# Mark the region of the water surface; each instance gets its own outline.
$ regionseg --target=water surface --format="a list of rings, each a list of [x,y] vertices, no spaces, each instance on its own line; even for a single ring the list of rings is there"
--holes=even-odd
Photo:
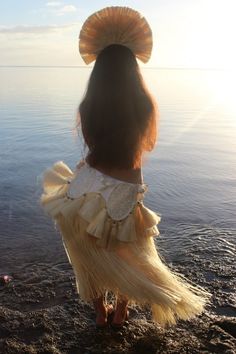
[[[230,83],[232,78],[230,73],[219,71],[193,70],[169,70],[143,69],[143,74],[150,89],[158,101],[160,114],[159,123],[159,138],[155,150],[147,156],[143,169],[144,179],[149,188],[145,201],[146,205],[162,215],[160,227],[161,237],[155,241],[168,262],[188,271],[196,271],[196,279],[199,283],[199,269],[207,281],[219,281],[223,292],[227,293],[228,305],[217,311],[232,315],[235,304],[234,292],[236,209],[235,205],[236,195],[236,104],[232,96]],[[84,154],[81,140],[76,135],[74,127],[77,106],[82,98],[91,69],[85,68],[2,68],[0,70],[1,75],[0,94],[0,159],[1,163],[0,176],[0,226],[1,230],[0,259],[0,272],[11,273],[18,270],[25,264],[31,265],[37,262],[52,264],[66,261],[59,234],[55,229],[53,223],[42,211],[39,204],[41,175],[44,170],[57,160],[64,160],[72,169]],[[223,290],[229,276],[231,289]],[[230,304],[231,310],[225,308]]]

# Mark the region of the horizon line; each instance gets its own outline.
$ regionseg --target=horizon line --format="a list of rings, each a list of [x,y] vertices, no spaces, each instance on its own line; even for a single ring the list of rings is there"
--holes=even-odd
[[[6,67],[25,68],[29,67],[34,68],[85,68],[83,69],[93,68],[93,66],[89,65],[90,66],[80,65],[0,65],[0,68]],[[171,67],[151,66],[140,66],[141,69],[149,69],[168,70],[204,70],[221,71],[225,70],[224,68],[220,68],[198,67]]]

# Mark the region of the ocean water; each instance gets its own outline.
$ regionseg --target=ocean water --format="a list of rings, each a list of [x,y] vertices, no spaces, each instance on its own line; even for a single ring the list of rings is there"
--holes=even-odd
[[[159,133],[157,145],[152,153],[147,155],[143,169],[144,179],[149,188],[144,202],[147,206],[161,214],[162,220],[159,228],[162,235],[155,241],[167,263],[189,272],[196,274],[196,282],[203,276],[202,284],[213,282],[220,284],[221,290],[227,297],[227,301],[216,311],[230,315],[235,314],[235,288],[236,180],[236,104],[233,93],[233,73],[223,71],[158,69],[144,68],[142,72],[148,86],[158,102],[159,110]],[[36,263],[55,264],[65,260],[61,239],[51,220],[44,214],[39,205],[42,172],[53,163],[63,159],[72,169],[84,154],[81,139],[77,137],[74,129],[76,109],[84,93],[91,68],[0,67],[0,159],[1,163],[0,176],[0,231],[1,235],[0,252],[0,272],[12,273]]]

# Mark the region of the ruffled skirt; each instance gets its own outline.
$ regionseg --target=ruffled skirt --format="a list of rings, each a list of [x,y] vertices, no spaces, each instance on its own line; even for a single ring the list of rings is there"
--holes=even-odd
[[[170,270],[160,257],[155,245],[153,236],[158,234],[156,226],[160,219],[157,215],[141,203],[137,204],[132,213],[122,222],[112,220],[105,212],[105,202],[102,197],[95,193],[89,193],[75,200],[67,199],[66,192],[68,187],[67,178],[73,173],[63,165],[54,169],[44,177],[44,193],[41,198],[41,203],[47,213],[53,217],[61,232],[63,243],[69,260],[74,270],[78,292],[82,300],[89,302],[105,293],[106,291],[110,291],[117,295],[121,294],[129,298],[130,303],[151,307],[153,320],[161,325],[170,324],[175,324],[177,319],[189,319],[201,313],[209,298],[209,294],[204,289],[191,283],[182,276]]]

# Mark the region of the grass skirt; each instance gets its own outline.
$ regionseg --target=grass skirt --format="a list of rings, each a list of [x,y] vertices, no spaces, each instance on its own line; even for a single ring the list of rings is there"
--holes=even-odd
[[[107,214],[106,203],[100,193],[87,193],[75,199],[68,198],[67,192],[70,180],[73,176],[73,172],[62,161],[54,165],[44,173],[43,184],[44,192],[41,197],[41,204],[46,212],[54,219],[61,233],[63,242],[67,255],[75,273],[77,289],[82,300],[89,302],[108,291],[129,297],[130,303],[151,307],[153,320],[161,325],[170,324],[175,324],[177,319],[189,319],[201,313],[209,298],[209,294],[202,288],[190,283],[183,276],[172,271],[167,266],[161,259],[156,249],[153,236],[158,235],[157,225],[161,218],[141,202],[137,203],[131,213],[123,220],[114,220]]]

